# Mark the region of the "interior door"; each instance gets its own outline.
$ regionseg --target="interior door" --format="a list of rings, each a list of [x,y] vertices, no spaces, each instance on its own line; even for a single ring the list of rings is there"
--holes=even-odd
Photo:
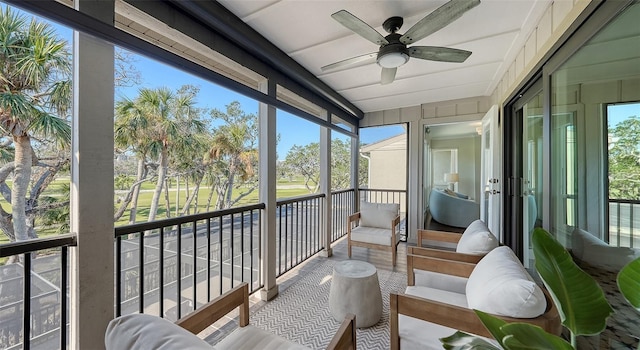
[[[480,201],[481,213],[481,217],[485,222],[491,231],[503,243],[501,227],[500,214],[501,209],[500,204],[500,195],[502,186],[501,175],[500,138],[498,134],[498,107],[494,104],[482,119],[481,162],[481,182],[483,197]]]

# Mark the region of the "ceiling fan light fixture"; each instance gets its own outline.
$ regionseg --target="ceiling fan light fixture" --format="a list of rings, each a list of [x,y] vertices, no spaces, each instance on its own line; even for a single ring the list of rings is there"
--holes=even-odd
[[[409,55],[404,52],[390,52],[383,55],[379,56],[377,62],[381,67],[386,68],[396,68],[401,66],[405,64],[409,59]]]

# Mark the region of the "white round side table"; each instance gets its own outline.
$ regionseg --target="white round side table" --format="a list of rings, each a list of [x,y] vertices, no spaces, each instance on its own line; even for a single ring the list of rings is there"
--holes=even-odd
[[[382,313],[382,299],[376,267],[366,262],[354,260],[346,260],[338,263],[334,266],[329,298],[329,308],[332,315],[337,321],[342,322],[347,313],[351,313],[356,315],[356,328],[362,328],[369,327],[374,325],[380,320]]]

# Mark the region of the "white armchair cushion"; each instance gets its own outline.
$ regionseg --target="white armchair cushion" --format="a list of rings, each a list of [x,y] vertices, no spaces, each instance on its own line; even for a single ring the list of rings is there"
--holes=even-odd
[[[531,278],[513,252],[509,247],[503,246],[494,249],[481,259],[471,273],[467,282],[466,293],[469,308],[476,309],[489,313],[517,318],[533,318],[539,316],[545,312],[547,306],[545,296],[542,290]]]
[[[390,204],[376,203],[362,202],[360,205],[360,225],[368,227],[376,227],[380,228],[391,229],[392,222],[398,215],[400,205],[391,203]]]
[[[400,343],[400,348],[404,350],[434,350],[443,348],[439,338],[447,337],[453,335],[456,331],[456,329],[410,317],[400,314],[398,319]],[[440,290],[436,288],[431,288],[415,286],[410,286],[406,289],[405,294],[419,297],[443,303],[467,308],[467,303],[464,294]],[[494,340],[483,338],[496,346],[498,344]]]
[[[485,223],[480,220],[475,220],[466,228],[459,241],[456,248],[456,252],[461,253],[477,255],[483,255],[491,251],[499,245],[497,239],[489,230]]]
[[[366,227],[361,225],[361,226],[356,227],[351,230],[351,240],[354,241],[383,245],[391,246],[392,244],[391,240],[392,236],[390,229],[379,228],[375,227]],[[398,235],[396,239],[398,239]]]
[[[264,350],[308,350],[309,348],[303,346],[292,342],[284,338],[280,337],[251,325],[238,328],[215,345],[217,349],[233,350],[242,349],[251,350],[249,349]]]
[[[107,350],[172,350],[179,349],[202,350],[212,350],[215,348],[205,342],[195,335],[171,322],[162,318],[155,316],[143,314],[130,314],[113,319],[108,325],[105,335],[105,345]]]
[[[467,278],[451,275],[431,271],[415,269],[413,269],[415,286],[422,286],[459,293],[464,295],[466,291]]]

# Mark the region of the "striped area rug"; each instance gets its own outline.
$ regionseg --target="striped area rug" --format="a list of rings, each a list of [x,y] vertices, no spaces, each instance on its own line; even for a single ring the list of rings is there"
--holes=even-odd
[[[315,349],[324,349],[341,324],[334,320],[329,311],[328,303],[333,267],[340,260],[334,259],[326,259],[322,263],[282,292],[277,298],[254,311],[250,316],[250,323],[258,327],[305,346]],[[389,349],[389,292],[403,293],[406,287],[406,274],[378,269],[378,275],[383,301],[383,314],[380,321],[374,326],[357,330],[357,345],[359,349]]]

